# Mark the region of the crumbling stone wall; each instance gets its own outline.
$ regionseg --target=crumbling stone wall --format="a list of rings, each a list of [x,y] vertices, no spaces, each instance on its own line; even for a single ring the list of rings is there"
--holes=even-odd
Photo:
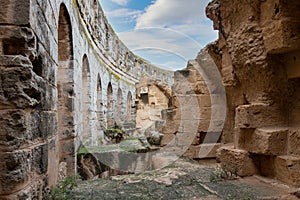
[[[184,155],[193,159],[212,158],[216,156],[216,151],[221,145],[221,141],[225,141],[227,137],[224,133],[222,136],[222,130],[225,118],[226,110],[226,97],[224,88],[222,84],[222,80],[218,69],[210,55],[208,53],[208,49],[204,48],[199,53],[195,60],[190,60],[185,69],[176,71],[174,77],[174,83],[172,86],[172,108],[168,111],[165,125],[162,130],[164,137],[163,135],[162,145],[166,145],[172,141],[179,133],[184,133],[191,139],[189,143],[184,143],[188,145]]]
[[[136,126],[137,130],[140,134],[144,134],[146,130],[147,131],[157,131],[161,133],[163,128],[165,124],[165,118],[164,113],[168,108],[172,107],[172,95],[171,86],[163,82],[152,77],[144,76],[139,80],[141,81],[136,85],[137,90],[136,91]]]
[[[117,96],[121,96],[119,104],[126,105],[119,117],[115,109],[111,109],[113,119],[132,119],[133,107],[135,92],[135,84],[143,73],[153,75],[156,71],[156,77],[162,79],[167,82],[171,81],[172,72],[159,69],[133,54],[126,47],[117,37],[108,23],[98,1],[64,0],[12,0],[8,1],[0,0],[0,145],[0,199],[41,199],[43,191],[46,186],[54,186],[57,182],[60,174],[71,175],[76,172],[76,153],[78,146],[82,143],[96,146],[98,139],[107,125],[108,105],[116,106]],[[107,98],[109,84],[111,88],[111,98]]]
[[[299,69],[300,26],[299,1],[273,0],[261,1],[257,0],[249,1],[240,1],[214,0],[207,6],[207,16],[214,21],[214,28],[219,30],[219,40],[214,44],[209,45],[210,53],[221,71],[227,94],[228,110],[227,118],[223,133],[231,137],[234,143],[233,147],[227,147],[219,149],[219,158],[224,169],[229,170],[241,176],[246,176],[258,173],[270,177],[276,178],[291,185],[300,186],[300,155],[298,150],[300,146],[299,139],[299,104],[299,82],[300,78]]]

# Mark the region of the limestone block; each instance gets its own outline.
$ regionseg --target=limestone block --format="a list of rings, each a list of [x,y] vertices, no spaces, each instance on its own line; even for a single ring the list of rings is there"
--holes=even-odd
[[[47,169],[48,160],[47,153],[47,145],[41,145],[31,149],[25,150],[21,150],[17,152],[6,152],[8,153],[0,152],[0,159],[2,163],[0,166],[0,195],[10,194],[20,190],[24,188],[31,180],[31,179],[34,174],[41,174],[46,173]]]
[[[287,119],[284,118],[279,110],[268,105],[267,104],[257,103],[258,104],[244,105],[240,106],[236,108],[235,125],[236,127],[241,128],[258,128],[272,126],[277,126],[284,125],[284,123]]]
[[[58,98],[57,90],[55,86],[51,85],[43,79],[42,80],[41,78],[37,80],[37,84],[39,85],[39,90],[41,94],[41,98],[38,106],[37,107],[38,109],[46,111],[55,110],[57,110],[57,96]]]
[[[215,158],[216,156],[217,149],[219,149],[222,145],[219,143],[215,143],[211,144],[205,144],[195,145],[191,145],[184,154],[183,156],[190,157],[188,158],[195,159],[211,158]]]
[[[38,104],[40,100],[41,96],[37,83],[35,79],[35,76],[31,68],[32,67],[23,67],[18,67],[10,68],[1,68],[0,72],[1,76],[0,93],[0,97],[5,104],[12,103],[16,106],[20,108],[32,107]],[[0,62],[2,60],[0,57]]]
[[[255,130],[253,129],[243,129],[240,131],[239,138],[239,143],[238,141],[239,148],[246,150],[252,153],[258,154],[271,155],[282,155],[286,154],[287,150],[288,138],[288,129],[282,128],[259,128]]]
[[[300,45],[299,44],[300,38],[297,33],[298,33],[297,26],[299,23],[298,21],[294,22],[290,20],[274,20],[266,26],[263,28],[264,42],[265,46],[268,53],[284,53],[290,51],[292,51],[298,49]]]
[[[26,118],[25,114],[27,113],[22,110],[2,110],[0,113],[0,138],[1,142],[0,149],[4,151],[5,150],[12,150],[18,148],[24,140],[28,139],[26,135],[27,129]]]
[[[32,61],[35,59],[36,55],[36,40],[34,32],[29,28],[23,27],[23,28],[11,26],[5,26],[1,27],[0,25],[0,43],[2,46],[2,50],[1,50],[3,55],[22,55],[27,57]]]
[[[288,156],[278,156],[275,162],[276,176],[279,180],[291,185],[293,185],[297,187],[300,187],[300,157],[298,156],[290,156],[286,155]]]
[[[289,137],[289,141],[290,151],[289,153],[300,156],[300,130],[292,130],[294,129],[290,130]]]
[[[29,24],[30,4],[30,0],[21,1],[15,0],[11,0],[5,1],[7,0],[1,0],[0,3],[1,10],[0,13],[0,23],[3,24],[25,25]]]
[[[238,149],[234,149],[233,145],[228,147],[221,147],[221,148],[217,150],[217,159],[221,162],[221,166],[223,170],[231,172],[243,177],[246,176],[250,176],[255,174],[259,172],[258,171],[256,167],[254,162],[247,151]]]
[[[40,139],[46,139],[47,137],[55,135],[57,131],[56,128],[56,113],[35,111],[27,112],[23,110],[4,110],[0,111],[0,138],[1,142],[0,146],[0,150],[7,151],[11,151],[16,150],[21,147],[27,145],[29,143],[33,143]]]

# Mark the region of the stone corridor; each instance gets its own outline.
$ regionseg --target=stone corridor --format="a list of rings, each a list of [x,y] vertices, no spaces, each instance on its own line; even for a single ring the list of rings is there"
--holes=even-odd
[[[295,200],[300,198],[300,29],[300,0],[213,0],[206,6],[206,16],[213,21],[214,29],[218,30],[218,40],[201,49],[195,59],[189,61],[186,68],[175,72],[159,68],[133,53],[123,44],[109,24],[98,0],[0,0],[0,200],[13,200],[50,199],[46,196],[55,193],[51,200],[76,199],[176,199]],[[75,180],[79,173],[85,181]],[[155,171],[141,173],[151,169]]]

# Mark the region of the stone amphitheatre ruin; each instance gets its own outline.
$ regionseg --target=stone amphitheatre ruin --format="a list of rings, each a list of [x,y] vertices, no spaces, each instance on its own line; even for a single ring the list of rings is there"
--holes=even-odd
[[[63,162],[66,166],[66,176],[75,175],[77,166],[77,152],[80,144],[98,145],[104,129],[115,124],[122,125],[135,121],[136,113],[151,112],[151,107],[159,103],[157,113],[159,123],[161,115],[160,111],[164,109],[165,121],[164,126],[157,125],[163,134],[162,144],[167,143],[174,138],[180,127],[179,121],[182,117],[182,106],[191,113],[196,111],[191,107],[178,105],[178,93],[188,100],[195,98],[200,109],[195,115],[201,114],[192,143],[184,155],[194,159],[203,158],[199,153],[202,147],[211,149],[204,157],[217,158],[223,168],[232,170],[241,177],[258,174],[276,179],[290,185],[300,187],[300,14],[300,0],[244,0],[213,0],[207,7],[206,14],[214,23],[214,28],[219,31],[219,39],[202,50],[196,59],[189,62],[187,68],[174,72],[161,69],[132,53],[119,39],[107,21],[98,0],[0,0],[0,160],[0,199],[37,199],[41,197],[46,188],[56,185],[60,176],[58,172]],[[197,69],[208,67],[215,64],[221,75],[226,94],[226,118],[219,137],[218,130],[209,130],[210,123],[221,124],[215,118],[213,110],[225,101],[218,101],[221,90],[212,82],[206,82]],[[141,90],[144,86],[148,87],[147,94],[147,100],[143,102]],[[189,90],[181,83],[184,78],[189,84]],[[191,125],[196,122],[186,119]],[[165,85],[172,85],[172,91]]]

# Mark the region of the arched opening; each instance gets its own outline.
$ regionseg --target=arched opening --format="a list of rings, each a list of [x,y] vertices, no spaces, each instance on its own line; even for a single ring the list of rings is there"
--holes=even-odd
[[[120,126],[122,126],[122,122],[124,119],[124,108],[122,93],[122,91],[119,87],[117,94],[117,99],[116,114],[117,124]]]
[[[115,42],[115,56],[116,62],[118,65],[119,57],[119,42],[117,39]]]
[[[58,119],[58,123],[57,125],[59,148],[58,154],[59,158],[57,159],[61,164],[62,162],[66,163],[68,176],[74,174],[76,170],[75,140],[74,117],[74,111],[72,105],[74,101],[74,83],[73,76],[69,75],[73,73],[73,55],[72,32],[71,21],[66,6],[62,3],[60,7],[58,26],[58,66],[57,79],[58,101],[57,107]],[[53,183],[55,184],[57,180],[52,174],[57,174],[57,165],[55,168],[56,160],[50,157],[48,166],[49,170],[49,186]],[[51,154],[51,149],[48,153]],[[64,148],[67,146],[69,148]]]
[[[131,121],[132,119],[132,95],[130,91],[129,90],[127,97],[127,121]]]
[[[98,73],[97,90],[97,98],[96,102],[97,110],[97,143],[100,144],[102,139],[104,138],[103,131],[105,126],[104,123],[103,105],[102,96],[102,88],[100,75]]]
[[[90,88],[91,80],[89,64],[86,54],[85,56],[84,54],[82,61],[82,86],[81,91],[82,97],[81,95],[82,104],[81,102],[82,112],[82,134],[80,135],[82,142],[86,145],[90,145],[91,143],[92,138],[91,131],[91,86]]]
[[[134,63],[135,75],[138,76],[139,76],[139,65],[138,60],[135,59]]]
[[[94,28],[95,28],[98,21],[98,9],[97,0],[94,0],[93,3],[93,18],[94,18],[93,22]]]
[[[107,127],[110,127],[114,125],[113,107],[113,91],[111,83],[109,83],[107,89]]]
[[[105,24],[105,49],[108,53],[110,49],[109,44],[110,35],[109,34],[109,29],[107,24]]]

